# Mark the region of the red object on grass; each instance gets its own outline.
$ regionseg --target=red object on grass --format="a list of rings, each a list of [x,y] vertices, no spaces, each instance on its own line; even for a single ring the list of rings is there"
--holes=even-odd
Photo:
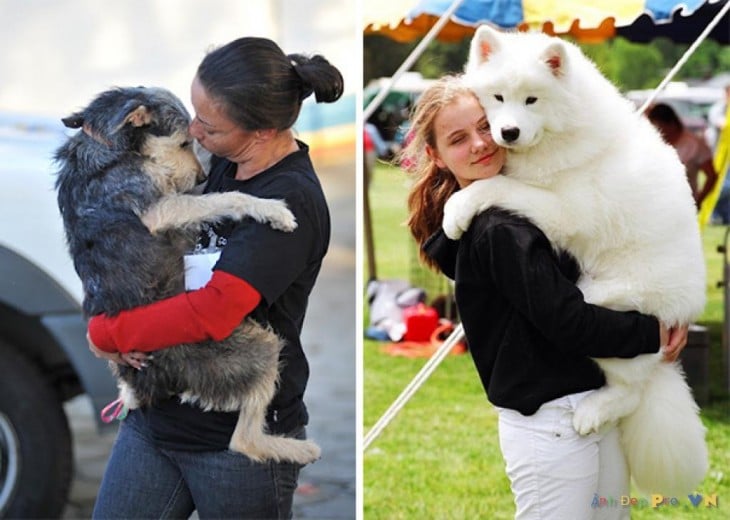
[[[439,325],[439,316],[437,311],[431,307],[419,302],[417,305],[405,308],[402,313],[406,329],[404,337],[404,341],[429,341],[433,333]]]
[[[429,358],[433,356],[443,343],[447,340],[454,330],[454,324],[447,320],[440,320],[440,323],[427,342],[421,341],[406,341],[390,343],[383,347],[383,351],[389,355],[413,358],[417,358],[424,357]],[[453,346],[450,352],[453,356],[463,354],[468,351],[466,344],[462,341]]]

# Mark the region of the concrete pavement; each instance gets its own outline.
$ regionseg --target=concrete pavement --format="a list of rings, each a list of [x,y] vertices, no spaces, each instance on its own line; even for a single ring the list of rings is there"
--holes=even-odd
[[[294,518],[327,519],[354,519],[356,515],[356,351],[355,302],[356,294],[355,271],[355,167],[354,162],[319,166],[318,171],[329,202],[332,220],[332,242],[316,287],[312,293],[302,336],[310,364],[310,380],[305,398],[310,414],[309,437],[318,442],[323,449],[322,459],[302,470],[299,487],[294,498]],[[63,519],[90,518],[97,491],[115,435],[114,431],[101,434],[97,433],[88,397],[81,396],[66,404],[74,439],[75,473],[69,500]]]

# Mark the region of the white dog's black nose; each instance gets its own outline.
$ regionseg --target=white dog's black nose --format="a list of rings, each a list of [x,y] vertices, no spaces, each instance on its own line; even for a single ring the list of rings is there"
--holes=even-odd
[[[521,130],[517,127],[505,127],[501,129],[501,135],[505,142],[511,143],[518,139]]]

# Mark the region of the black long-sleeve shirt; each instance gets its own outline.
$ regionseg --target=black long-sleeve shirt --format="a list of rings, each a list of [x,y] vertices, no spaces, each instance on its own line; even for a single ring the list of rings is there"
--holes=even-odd
[[[455,280],[455,297],[470,351],[488,398],[494,405],[513,409],[530,416],[545,402],[564,395],[598,388],[606,382],[599,368],[589,357],[633,357],[639,354],[658,352],[660,339],[657,319],[637,312],[617,312],[586,303],[576,284],[578,269],[573,258],[555,252],[545,235],[529,221],[494,207],[477,216],[459,241],[451,241],[440,230],[424,244],[424,251],[438,263],[443,273]]]

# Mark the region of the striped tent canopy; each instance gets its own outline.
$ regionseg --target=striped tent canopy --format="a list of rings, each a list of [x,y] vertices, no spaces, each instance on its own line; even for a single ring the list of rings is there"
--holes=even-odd
[[[458,41],[472,34],[477,25],[490,23],[504,29],[537,30],[553,35],[570,36],[582,42],[598,42],[618,36],[637,42],[646,42],[661,35],[679,43],[689,43],[695,40],[714,17],[730,0],[463,0],[437,37],[443,41]],[[402,43],[421,38],[452,5],[453,0],[369,0],[364,3],[365,34],[381,34]],[[726,15],[708,37],[724,44],[730,43],[730,16]]]

